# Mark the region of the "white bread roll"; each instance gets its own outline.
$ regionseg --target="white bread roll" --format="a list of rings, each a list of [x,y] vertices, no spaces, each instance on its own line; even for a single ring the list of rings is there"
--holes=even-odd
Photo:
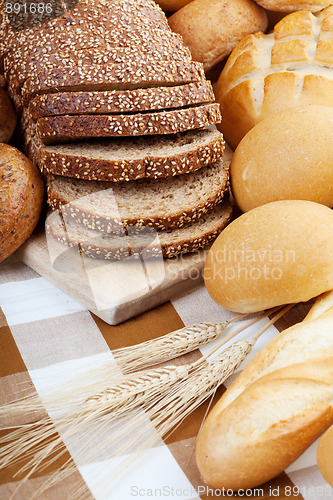
[[[322,294],[319,296],[310,310],[304,320],[311,320],[317,318],[327,310],[332,307],[333,307],[333,292],[332,290]]]
[[[298,324],[286,330],[269,342],[245,368],[218,402],[208,416],[198,436],[196,453],[197,463],[203,479],[209,486],[236,490],[255,487],[271,479],[280,473],[303,453],[333,422],[333,307],[317,319]]]
[[[271,115],[259,123],[248,132],[239,144],[233,156],[231,164],[231,183],[233,195],[238,206],[244,212],[269,202],[286,199],[297,199],[313,201],[333,208],[333,107],[309,106],[290,108],[278,113]]]
[[[310,300],[320,294],[333,289],[333,213],[331,209],[313,202],[298,200],[283,200],[260,206],[242,215],[231,223],[218,237],[211,247],[206,260],[204,274],[206,288],[213,299],[225,308],[238,312],[254,312],[280,305]]]
[[[247,132],[255,125],[272,114],[287,108],[312,104],[328,106],[333,106],[333,81],[332,76],[333,56],[332,46],[333,40],[333,5],[316,14],[306,11],[295,12],[284,17],[274,28],[274,32],[269,34],[259,33],[248,35],[240,41],[231,54],[221,74],[215,89],[216,99],[220,103],[223,120],[218,126],[230,146],[234,149]]]
[[[333,487],[333,426],[331,426],[325,433],[321,438],[318,444],[317,451],[317,463],[320,470],[325,480]]]
[[[260,30],[264,31],[267,26],[267,17],[264,10],[251,0],[194,0],[171,16],[168,20],[172,30],[182,35],[184,42],[190,49],[194,60],[203,63],[205,71],[209,70],[229,55],[238,42],[246,35]]]

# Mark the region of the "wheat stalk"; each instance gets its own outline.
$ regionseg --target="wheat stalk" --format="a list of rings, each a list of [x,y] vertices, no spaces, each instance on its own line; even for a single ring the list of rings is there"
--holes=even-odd
[[[228,348],[214,360],[207,362],[222,346],[241,331],[256,322],[258,318],[252,319],[236,331],[227,336],[205,355],[195,362],[185,365],[156,368],[125,376],[119,381],[101,392],[87,398],[80,409],[66,415],[59,414],[54,424],[49,416],[13,430],[0,440],[3,446],[0,452],[0,468],[16,464],[23,456],[29,461],[21,468],[20,473],[28,471],[27,478],[36,470],[42,470],[65,452],[64,442],[77,436],[88,435],[80,451],[85,463],[93,461],[91,441],[96,433],[103,442],[103,447],[110,448],[115,439],[110,424],[115,423],[119,446],[113,446],[114,450],[112,454],[116,456],[132,452],[132,442],[127,438],[131,433],[135,432],[135,442],[142,442],[136,449],[141,453],[155,443],[159,435],[164,436],[213,393],[222,382],[238,368],[240,364],[250,351],[258,338],[269,326],[286,312],[286,308],[279,313],[251,340],[237,342]],[[44,488],[75,471],[75,466],[69,461],[45,484]],[[139,415],[148,415],[158,431],[158,435],[140,431],[142,420]],[[196,346],[199,341],[204,343],[207,336],[202,336],[202,327],[194,328]],[[216,338],[216,328],[208,329],[210,338]],[[177,331],[177,337],[183,340],[183,336]],[[123,426],[119,428],[119,421],[123,422]],[[191,335],[187,328],[186,336]],[[158,353],[154,359],[161,358]],[[52,453],[52,460],[47,458]],[[207,333],[207,323],[204,329]],[[170,333],[168,340],[173,337]]]

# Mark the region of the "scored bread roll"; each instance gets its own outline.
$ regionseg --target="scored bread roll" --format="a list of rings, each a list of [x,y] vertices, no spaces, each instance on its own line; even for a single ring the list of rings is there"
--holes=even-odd
[[[299,200],[283,200],[260,206],[240,216],[224,229],[212,246],[206,260],[204,274],[207,291],[217,303],[230,310],[243,313],[259,311],[280,305],[308,300],[326,291],[333,289],[333,211],[327,207],[313,202]]]
[[[173,31],[181,34],[185,43],[190,49],[194,60],[203,63],[205,71],[208,71],[230,54],[232,50],[236,45],[244,36],[257,31],[266,29],[267,25],[267,17],[265,11],[251,0],[194,0],[178,11],[169,18],[169,23]]]
[[[318,444],[317,451],[317,462],[319,469],[323,476],[326,481],[333,487],[333,468],[332,464],[333,452],[333,424],[325,433],[321,438]]]
[[[333,422],[333,307],[317,319],[300,323],[286,330],[267,344],[244,369],[217,403],[208,416],[198,436],[196,453],[197,463],[203,479],[210,486],[235,490],[255,487],[271,479],[279,474],[302,454]]]
[[[232,159],[231,166],[231,182],[234,199],[241,210],[245,212],[257,206],[274,201],[286,199],[297,199],[313,201],[333,208],[333,150],[332,146],[333,128],[333,107],[311,106],[290,108],[266,118],[251,129],[238,145]]]
[[[5,144],[0,144],[0,257],[0,263],[4,260],[23,244],[31,234],[37,223],[39,218],[43,202],[44,186],[41,174],[28,158],[15,148]]]
[[[332,50],[333,36],[333,5],[315,15],[308,11],[295,12],[284,17],[274,28],[274,32],[269,34],[259,33],[247,36],[236,46],[223,69],[215,89],[216,98],[221,107],[223,119],[219,127],[229,145],[234,149],[247,132],[260,121],[272,114],[287,108],[312,104],[327,106],[333,106],[333,83],[332,76],[333,54]]]
[[[0,143],[5,143],[9,142],[14,132],[17,122],[17,118],[12,104],[5,90],[0,87]]]

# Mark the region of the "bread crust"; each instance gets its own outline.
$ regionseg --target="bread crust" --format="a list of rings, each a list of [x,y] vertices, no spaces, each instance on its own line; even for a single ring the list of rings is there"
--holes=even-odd
[[[202,81],[185,85],[166,87],[162,87],[117,91],[118,90],[87,92],[74,92],[38,95],[29,102],[28,113],[33,120],[43,117],[71,114],[103,114],[127,112],[136,112],[154,110],[160,110],[213,102],[215,98],[210,82],[206,81]]]
[[[223,120],[219,126],[230,146],[235,149],[242,138],[255,124],[274,113],[292,107],[311,104],[327,106],[333,106],[333,59],[332,55],[333,31],[333,5],[315,15],[308,11],[293,12],[276,24],[273,34],[258,33],[245,37],[232,52],[219,78],[215,91],[217,100],[221,105]]]
[[[333,426],[331,426],[320,439],[317,449],[317,463],[320,471],[326,481],[333,487],[333,471],[332,467],[333,445]]]
[[[0,144],[0,216],[0,263],[4,260],[23,244],[26,239],[30,236],[38,221],[42,207],[44,188],[43,180],[39,171],[22,153],[15,148],[5,144]]]
[[[70,141],[74,139],[96,138],[107,137],[115,137],[174,134],[179,132],[206,127],[218,123],[221,119],[221,117],[218,104],[209,104],[187,108],[167,111],[113,115],[70,115],[40,118],[37,122],[36,132],[44,144],[54,144]]]

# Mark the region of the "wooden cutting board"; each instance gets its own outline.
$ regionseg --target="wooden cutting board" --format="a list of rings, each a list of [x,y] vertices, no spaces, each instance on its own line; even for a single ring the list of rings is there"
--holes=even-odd
[[[166,301],[198,285],[203,279],[202,274],[203,266],[208,249],[203,250],[168,260],[163,260],[160,256],[154,259],[142,257],[139,261],[131,258],[116,262],[97,260],[80,255],[76,249],[70,249],[52,239],[51,246],[45,235],[45,230],[41,225],[19,251],[19,255],[23,262],[87,308],[109,324],[116,325],[134,316]]]

